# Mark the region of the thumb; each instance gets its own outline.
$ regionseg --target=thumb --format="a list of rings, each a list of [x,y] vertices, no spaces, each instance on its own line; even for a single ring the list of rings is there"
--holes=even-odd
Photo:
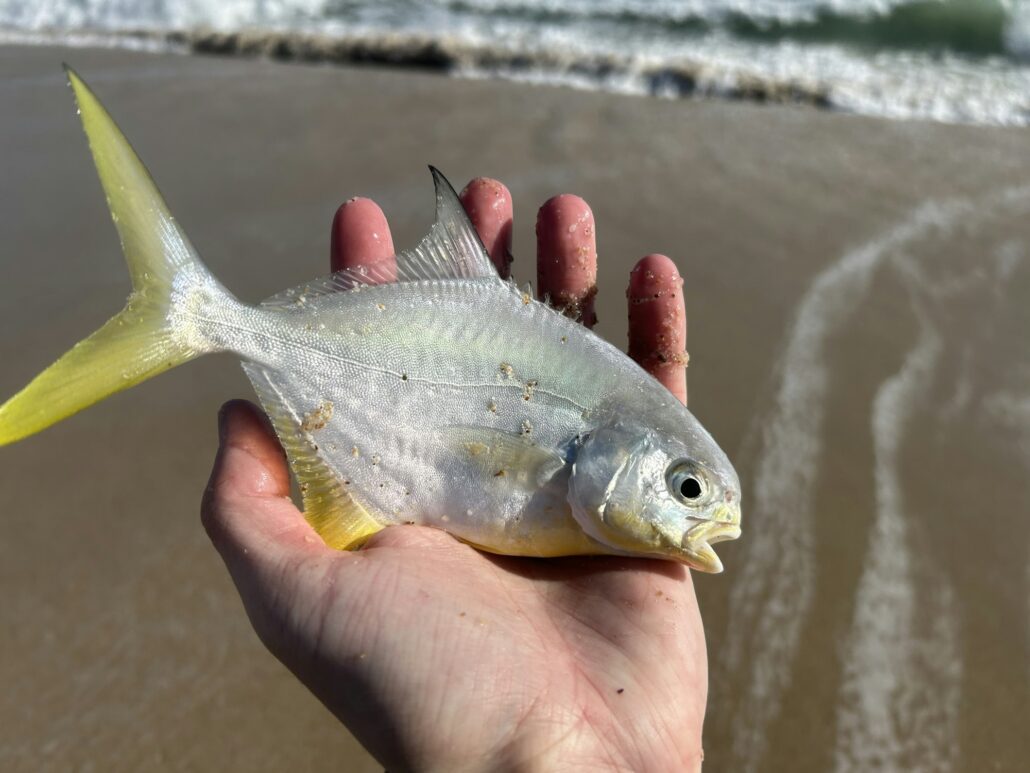
[[[219,414],[219,447],[214,466],[202,503],[202,521],[212,541],[226,562],[238,585],[241,579],[237,572],[258,570],[261,566],[281,566],[283,562],[317,555],[327,549],[289,498],[290,482],[285,456],[264,414],[250,402],[239,400],[224,404]]]
[[[230,401],[219,413],[219,448],[202,506],[202,520],[209,536],[223,558],[256,633],[270,651],[314,689],[311,658],[321,630],[311,624],[325,625],[326,602],[343,596],[333,591],[335,571],[339,570],[342,553],[327,547],[289,498],[290,482],[285,456],[265,415],[255,406],[245,401]],[[363,562],[350,560],[349,565]]]

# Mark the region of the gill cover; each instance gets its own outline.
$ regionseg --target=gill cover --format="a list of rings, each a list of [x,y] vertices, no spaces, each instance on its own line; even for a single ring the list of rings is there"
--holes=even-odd
[[[570,480],[569,501],[574,516],[580,526],[590,537],[612,548],[635,553],[646,552],[661,553],[661,547],[670,547],[670,538],[663,534],[658,525],[646,517],[648,506],[657,496],[653,484],[664,485],[664,472],[654,467],[662,464],[665,456],[660,450],[656,433],[645,428],[630,428],[619,421],[595,430],[583,442],[577,454]]]
[[[722,563],[711,547],[713,543],[739,538],[740,508],[735,474],[719,469],[718,460],[694,459],[685,445],[645,427],[635,426],[617,420],[590,434],[579,448],[570,478],[569,501],[574,518],[587,535],[618,552],[637,555],[646,554],[679,560],[700,571],[715,573],[722,572]],[[684,490],[680,489],[684,469],[695,480],[696,488]]]

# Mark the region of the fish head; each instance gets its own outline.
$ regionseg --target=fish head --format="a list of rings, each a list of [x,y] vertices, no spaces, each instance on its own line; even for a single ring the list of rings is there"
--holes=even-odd
[[[593,539],[621,554],[654,556],[678,560],[697,570],[714,573],[722,572],[722,564],[711,545],[740,537],[740,488],[737,474],[720,448],[689,413],[693,426],[676,435],[629,421],[615,420],[593,431],[583,439],[577,451],[570,480],[568,496],[572,511],[580,527]]]

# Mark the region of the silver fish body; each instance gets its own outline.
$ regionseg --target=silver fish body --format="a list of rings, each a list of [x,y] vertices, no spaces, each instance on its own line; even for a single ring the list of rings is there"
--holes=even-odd
[[[273,395],[305,431],[327,465],[381,523],[414,523],[438,526],[471,543],[509,555],[536,555],[618,551],[587,538],[573,515],[569,486],[577,457],[592,433],[615,424],[649,428],[654,437],[679,437],[683,458],[702,459],[713,473],[733,468],[696,419],[651,377],[610,344],[497,277],[426,280],[365,286],[311,296],[300,290],[291,303],[251,309],[240,306],[197,331],[215,348],[233,350],[248,362],[246,368],[262,395]],[[721,490],[737,492],[737,479],[722,472]]]
[[[512,555],[620,554],[673,558],[707,571],[722,570],[710,544],[739,536],[740,486],[730,461],[690,412],[623,353],[497,275],[451,187],[436,170],[437,222],[419,246],[397,257],[398,281],[382,285],[374,269],[350,270],[287,292],[254,307],[237,301],[204,267],[122,135],[82,81],[69,74],[136,289],[122,313],[56,363],[0,409],[0,444],[23,437],[113,392],[207,352],[230,351],[238,355],[282,441],[302,490],[308,520],[330,545],[351,549],[390,524],[413,523],[435,526],[485,550]]]

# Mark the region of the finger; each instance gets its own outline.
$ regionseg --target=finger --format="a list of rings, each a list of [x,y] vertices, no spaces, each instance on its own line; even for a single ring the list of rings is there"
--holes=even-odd
[[[479,177],[472,180],[460,194],[460,199],[500,276],[505,279],[509,278],[512,259],[511,250],[513,208],[510,191],[503,184],[490,178]]]
[[[375,268],[369,283],[396,281],[397,272],[393,240],[385,215],[376,203],[367,198],[352,198],[339,207],[333,219],[331,234],[330,257],[332,271],[360,267]]]
[[[588,327],[592,327],[597,321],[594,311],[594,300],[597,290],[597,266],[596,233],[592,210],[582,198],[570,194],[563,194],[549,199],[539,210],[536,224],[537,246],[537,272],[538,292],[541,297],[549,297],[553,305],[571,318],[579,320]]]
[[[244,400],[228,402],[219,413],[219,448],[202,506],[202,519],[209,535],[235,576],[239,562],[271,560],[276,563],[287,558],[319,553],[328,550],[290,500],[290,480],[284,453],[266,418],[257,407]]]
[[[686,405],[687,399],[686,368],[688,357],[686,351],[686,314],[682,288],[683,282],[673,261],[664,255],[652,254],[641,259],[631,272],[627,295],[629,302],[629,355],[664,385]]]

